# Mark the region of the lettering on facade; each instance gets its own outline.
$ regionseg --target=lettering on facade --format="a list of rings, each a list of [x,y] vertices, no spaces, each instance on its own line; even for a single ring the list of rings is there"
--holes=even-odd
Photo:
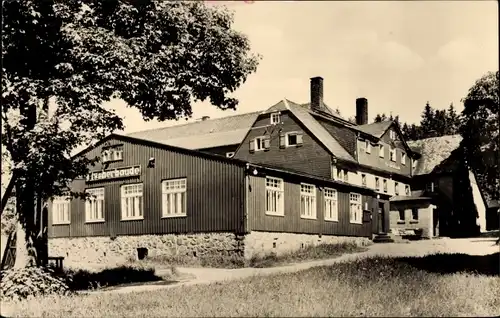
[[[394,169],[399,170],[401,169],[399,165],[393,162],[385,162],[386,166]]]
[[[140,164],[135,166],[121,168],[117,168],[108,170],[96,171],[91,172],[87,175],[86,180],[88,182],[113,179],[122,178],[132,177],[141,175],[141,168]]]

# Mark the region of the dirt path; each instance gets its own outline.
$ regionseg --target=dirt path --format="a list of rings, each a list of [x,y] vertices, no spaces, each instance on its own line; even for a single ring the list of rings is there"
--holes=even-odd
[[[406,243],[374,244],[367,251],[353,254],[346,254],[336,258],[312,261],[271,268],[250,268],[228,269],[204,268],[178,268],[180,273],[196,277],[190,280],[171,284],[146,284],[138,286],[129,286],[117,287],[113,289],[96,291],[89,293],[124,293],[154,290],[201,284],[206,284],[244,278],[253,276],[268,275],[296,272],[319,266],[326,266],[341,262],[352,261],[360,258],[380,255],[393,257],[412,256],[422,256],[427,254],[442,253],[462,253],[472,255],[487,255],[500,251],[500,247],[494,245],[496,238],[480,238],[476,239],[444,239],[412,242]],[[160,269],[156,271],[160,276],[170,270]]]

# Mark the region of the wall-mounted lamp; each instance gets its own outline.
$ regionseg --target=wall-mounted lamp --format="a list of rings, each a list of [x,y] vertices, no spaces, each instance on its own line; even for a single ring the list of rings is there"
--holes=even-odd
[[[258,173],[257,169],[254,169],[253,171],[253,175],[257,175]]]
[[[148,162],[148,163],[147,167],[150,168],[154,168],[155,166],[155,158],[153,157],[151,157]]]

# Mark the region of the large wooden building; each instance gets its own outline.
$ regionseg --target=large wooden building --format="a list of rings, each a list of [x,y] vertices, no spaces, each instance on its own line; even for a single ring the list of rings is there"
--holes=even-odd
[[[183,253],[199,255],[215,251],[248,256],[257,252],[289,250],[320,242],[337,242],[341,240],[363,241],[391,230],[391,198],[407,199],[405,206],[415,198],[412,192],[416,168],[423,159],[420,153],[408,145],[394,122],[368,123],[368,101],[362,97],[356,100],[356,123],[351,123],[336,115],[323,101],[323,78],[311,78],[310,103],[299,104],[285,99],[264,111],[216,119],[204,118],[198,122],[135,133],[127,136],[113,134],[78,155],[101,158],[86,178],[72,181],[71,190],[91,193],[91,198],[86,201],[78,199],[54,198],[50,208],[49,235],[53,253],[69,257],[99,259],[113,255],[131,255],[136,248],[147,247],[154,254]],[[97,250],[90,258],[88,250]],[[418,209],[412,215],[418,218]]]

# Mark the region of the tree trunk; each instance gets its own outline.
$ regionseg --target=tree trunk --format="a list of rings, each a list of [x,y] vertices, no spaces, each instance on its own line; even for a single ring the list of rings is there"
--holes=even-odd
[[[14,268],[19,269],[31,266],[35,266],[37,264],[36,255],[34,248],[33,223],[33,209],[30,209],[30,200],[26,200],[26,192],[23,190],[16,190],[16,207],[18,215],[16,223],[16,254]],[[21,189],[21,187],[17,188]],[[32,208],[33,204],[31,204]]]

